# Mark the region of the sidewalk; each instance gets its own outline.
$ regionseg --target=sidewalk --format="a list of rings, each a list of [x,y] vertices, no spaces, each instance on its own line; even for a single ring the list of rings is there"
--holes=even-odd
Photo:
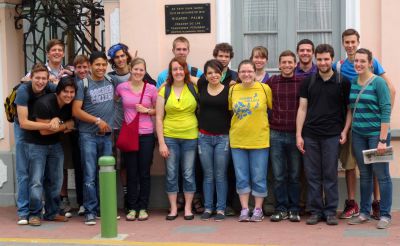
[[[185,221],[182,214],[174,221],[165,221],[166,210],[150,211],[150,219],[146,221],[135,221],[131,222],[125,221],[123,213],[120,213],[121,219],[118,223],[118,232],[124,238],[120,240],[107,240],[99,239],[101,225],[99,220],[96,226],[88,226],[83,224],[83,217],[74,216],[67,223],[43,221],[42,225],[38,227],[28,226],[17,226],[16,221],[16,209],[12,207],[1,207],[0,212],[0,245],[121,245],[166,246],[179,245],[183,246],[218,245],[330,245],[392,245],[400,245],[400,212],[394,212],[392,226],[386,230],[375,229],[376,221],[357,226],[347,225],[345,220],[340,220],[339,226],[329,226],[322,222],[314,226],[305,225],[305,217],[299,224],[286,221],[275,223],[270,222],[268,218],[259,223],[240,223],[236,221],[237,217],[228,217],[224,222],[206,221],[201,221],[198,215],[193,221]]]

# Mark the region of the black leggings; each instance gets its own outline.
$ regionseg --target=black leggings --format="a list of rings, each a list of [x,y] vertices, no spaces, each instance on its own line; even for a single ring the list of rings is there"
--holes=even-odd
[[[139,151],[127,152],[122,153],[126,168],[127,176],[127,204],[128,210],[135,210],[137,211],[143,209],[147,210],[149,202],[150,191],[151,181],[150,173],[150,169],[153,159],[153,153],[155,145],[155,139],[154,134],[148,134],[139,136]]]

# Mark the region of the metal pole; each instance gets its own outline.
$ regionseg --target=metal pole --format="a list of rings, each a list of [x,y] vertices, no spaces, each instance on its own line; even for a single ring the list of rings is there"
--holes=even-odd
[[[116,184],[116,172],[114,167],[115,165],[115,160],[113,156],[103,156],[99,158],[99,164],[100,168],[99,172],[100,194],[100,201],[101,223],[101,237],[106,238],[114,238],[118,236],[117,227],[117,207]]]

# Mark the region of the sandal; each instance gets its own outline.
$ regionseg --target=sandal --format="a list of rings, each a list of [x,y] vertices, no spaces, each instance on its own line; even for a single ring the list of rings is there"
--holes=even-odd
[[[205,210],[205,209],[202,202],[201,198],[194,198],[192,203],[192,207],[193,211],[197,214],[202,214]]]
[[[149,216],[146,210],[142,209],[139,211],[139,213],[138,220],[141,221],[147,220]]]
[[[126,216],[126,220],[128,221],[132,221],[136,220],[136,211],[134,210],[129,210],[129,212]]]

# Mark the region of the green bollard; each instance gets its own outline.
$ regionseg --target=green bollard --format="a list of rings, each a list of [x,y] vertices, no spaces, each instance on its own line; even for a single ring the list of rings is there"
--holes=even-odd
[[[116,183],[116,172],[114,167],[115,165],[115,158],[112,156],[103,156],[99,158],[99,168],[100,166],[99,174],[100,202],[101,224],[101,238],[113,238],[117,237],[117,206]]]

